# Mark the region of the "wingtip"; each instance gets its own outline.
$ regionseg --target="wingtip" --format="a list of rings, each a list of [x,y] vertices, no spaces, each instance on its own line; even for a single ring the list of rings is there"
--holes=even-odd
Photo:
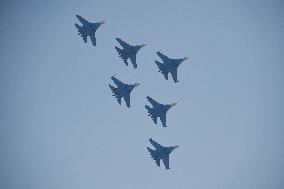
[[[147,149],[151,156],[151,158],[153,158],[151,153],[152,149],[151,148],[147,146]]]

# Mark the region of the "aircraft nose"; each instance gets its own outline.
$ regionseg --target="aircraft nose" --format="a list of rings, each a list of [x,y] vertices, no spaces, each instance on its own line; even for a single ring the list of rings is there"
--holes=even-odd
[[[183,62],[188,59],[188,57],[184,57],[182,62]]]
[[[179,148],[179,145],[176,145],[175,147],[174,145],[174,149]]]
[[[135,87],[139,86],[141,84],[139,83],[135,83]]]
[[[176,103],[172,103],[171,106],[172,107],[176,106],[178,104]]]
[[[101,25],[106,23],[107,22],[103,21],[100,23]]]

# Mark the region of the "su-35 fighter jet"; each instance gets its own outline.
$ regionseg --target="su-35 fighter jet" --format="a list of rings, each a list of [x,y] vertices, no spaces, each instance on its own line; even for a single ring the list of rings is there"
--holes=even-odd
[[[78,31],[78,35],[80,35],[83,39],[84,42],[87,43],[87,37],[89,36],[92,42],[93,46],[96,46],[96,38],[95,34],[97,30],[101,25],[105,23],[105,21],[100,22],[96,23],[92,23],[87,21],[87,20],[82,17],[78,15],[75,16],[79,19],[78,20],[84,25],[80,26],[76,23],[75,22],[75,27],[76,27]]]
[[[166,120],[166,115],[169,109],[176,105],[178,103],[166,104],[161,104],[157,102],[153,99],[151,97],[147,96],[148,101],[152,104],[153,107],[152,108],[147,105],[145,105],[145,107],[148,111],[148,117],[149,115],[157,126],[157,117],[160,117],[161,122],[163,126],[163,127],[167,127]]]
[[[175,149],[179,147],[178,145],[174,146],[167,147],[163,147],[163,146],[156,142],[151,138],[150,140],[149,138],[150,143],[155,147],[155,150],[151,149],[152,148],[147,147],[148,151],[149,151],[152,158],[156,163],[159,168],[160,166],[160,160],[162,160],[166,168],[166,169],[170,169],[169,166],[169,154]]]
[[[159,52],[156,52],[159,57],[160,57],[163,62],[163,63],[160,62],[155,60],[155,62],[157,65],[159,69],[159,73],[160,71],[164,76],[165,79],[168,80],[168,73],[170,73],[171,74],[173,79],[175,83],[179,82],[177,78],[177,70],[180,64],[189,58],[187,57],[179,59],[173,59],[169,58],[165,55],[158,51]]]
[[[127,60],[130,59],[130,60],[133,65],[134,69],[138,68],[137,67],[136,58],[137,53],[141,48],[145,46],[145,44],[137,45],[131,45],[125,42],[119,38],[116,38],[116,39],[122,47],[122,49],[119,48],[115,46],[115,48],[118,53],[120,57],[127,66],[128,66],[128,64]]]
[[[121,105],[121,98],[123,97],[128,108],[130,108],[130,94],[134,88],[141,84],[140,83],[128,84],[126,84],[117,79],[115,76],[110,77],[117,86],[117,88],[111,85],[109,85],[109,86],[112,91],[113,95],[117,100],[120,105]]]

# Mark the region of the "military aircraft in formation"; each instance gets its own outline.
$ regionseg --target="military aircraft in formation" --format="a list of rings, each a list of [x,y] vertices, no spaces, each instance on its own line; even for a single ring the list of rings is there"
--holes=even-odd
[[[155,60],[159,70],[163,75],[167,81],[169,72],[172,76],[172,78],[175,83],[179,82],[177,78],[177,69],[181,63],[188,59],[187,57],[178,59],[172,59],[158,51],[157,54],[161,59],[163,63]],[[140,49],[145,46],[145,44],[137,45],[131,45],[119,38],[116,39],[122,48],[115,46],[115,48],[123,62],[128,66],[128,61],[129,58],[135,70],[137,68],[136,57],[137,54]],[[121,105],[121,100],[123,97],[127,107],[130,108],[130,95],[133,89],[141,83],[126,84],[121,81],[114,76],[111,77],[111,78],[117,87],[115,87],[109,84],[110,89],[120,105]],[[105,21],[94,23],[88,21],[82,17],[76,14],[77,19],[82,23],[82,27],[76,23],[74,24],[78,31],[78,35],[82,37],[84,42],[87,43],[87,37],[89,36],[93,46],[97,45],[96,41],[96,37],[95,33],[100,26],[105,23]],[[149,115],[157,126],[157,118],[159,117],[161,121],[163,127],[167,127],[166,120],[166,115],[169,109],[176,105],[178,103],[166,104],[161,104],[156,101],[147,95],[148,101],[152,104],[152,108],[147,105],[145,107],[149,113],[148,117]],[[147,148],[151,156],[160,168],[160,160],[162,160],[166,168],[169,169],[169,155],[172,151],[178,147],[178,145],[175,146],[165,147],[156,142],[152,138],[148,141],[156,148],[154,150],[148,147]]]
[[[127,43],[119,38],[116,38],[116,39],[122,47],[122,49],[115,46],[116,51],[118,52],[119,56],[128,67],[128,63],[127,61],[129,58],[135,70],[137,68],[136,57],[137,53],[141,48],[145,46],[145,44],[137,45],[131,45]]]
[[[127,107],[130,108],[130,94],[134,88],[140,85],[140,83],[128,84],[126,84],[117,79],[115,76],[110,77],[117,86],[117,88],[109,84],[109,86],[112,91],[113,95],[117,100],[120,105],[121,105],[121,98],[124,98],[125,102]]]
[[[186,57],[178,59],[174,59],[170,58],[158,51],[159,52],[156,52],[159,57],[160,57],[163,62],[164,63],[158,62],[160,61],[155,60],[156,65],[157,64],[159,71],[160,72],[163,74],[165,79],[168,80],[168,74],[169,72],[172,76],[172,78],[175,83],[179,82],[177,78],[177,70],[180,64],[189,58],[187,57]]]
[[[159,168],[160,166],[160,160],[162,160],[166,169],[170,169],[169,164],[169,154],[175,149],[179,147],[178,145],[175,146],[165,147],[161,145],[155,141],[151,138],[150,140],[149,138],[150,143],[154,146],[155,150],[151,149],[152,148],[147,147],[148,151],[149,151],[152,158],[156,163]]]
[[[80,26],[76,23],[75,22],[75,27],[76,27],[78,31],[78,35],[80,35],[83,39],[84,42],[87,43],[87,37],[89,36],[94,47],[95,45],[96,47],[96,38],[95,34],[97,30],[101,25],[105,23],[105,21],[94,23],[92,23],[88,21],[82,17],[78,15],[75,16],[79,19],[78,20],[82,23],[82,26]]]
[[[150,97],[148,96],[147,95],[147,100],[151,103],[153,107],[152,108],[147,105],[145,105],[145,109],[146,108],[148,112],[148,117],[149,115],[157,126],[157,117],[160,117],[161,122],[163,127],[167,127],[166,120],[166,115],[169,109],[176,105],[178,103],[166,104],[161,104],[156,101]]]

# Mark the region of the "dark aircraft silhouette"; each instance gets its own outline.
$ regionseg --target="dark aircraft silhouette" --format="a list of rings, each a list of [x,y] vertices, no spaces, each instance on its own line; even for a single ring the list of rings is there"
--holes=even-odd
[[[122,49],[119,48],[115,46],[115,48],[117,51],[120,57],[127,66],[128,66],[127,58],[128,60],[128,57],[133,65],[134,69],[138,68],[137,67],[136,58],[137,53],[139,50],[140,49],[145,46],[145,44],[137,45],[131,45],[125,42],[119,38],[116,38],[116,39],[122,47]]]
[[[130,94],[134,88],[141,84],[140,83],[128,84],[126,84],[117,79],[115,76],[110,77],[117,86],[117,88],[116,88],[111,85],[109,85],[109,86],[112,91],[113,95],[117,100],[120,105],[121,105],[121,98],[123,97],[128,108],[130,108]]]
[[[147,96],[148,101],[152,104],[153,107],[151,108],[147,105],[145,105],[145,107],[148,111],[148,117],[149,115],[157,126],[157,117],[160,117],[161,122],[163,126],[163,127],[167,127],[166,120],[166,115],[168,110],[177,104],[178,103],[166,104],[161,104],[152,99],[151,97]]]
[[[87,20],[82,17],[78,15],[75,16],[79,19],[78,20],[84,25],[80,26],[76,23],[75,22],[75,27],[76,27],[78,31],[78,35],[80,35],[83,39],[84,42],[87,43],[87,37],[89,36],[92,42],[93,46],[96,46],[96,38],[95,34],[97,30],[101,25],[105,23],[105,21],[100,22],[96,23],[92,23],[87,21]]]
[[[175,83],[180,82],[177,79],[177,69],[182,62],[188,59],[188,57],[183,58],[179,59],[174,59],[168,58],[165,54],[164,56],[160,51],[156,52],[159,57],[160,57],[163,62],[163,63],[160,62],[155,60],[155,62],[157,65],[159,69],[159,73],[160,71],[164,76],[167,81],[168,79],[168,73],[170,73],[171,74],[173,79]]]
[[[179,147],[178,145],[174,146],[166,147],[164,147],[156,142],[151,138],[150,140],[149,138],[150,143],[154,146],[156,150],[150,149],[152,148],[147,147],[148,151],[149,151],[152,158],[156,163],[159,168],[160,166],[160,160],[162,160],[166,168],[166,169],[170,169],[169,166],[169,154],[175,149]]]

